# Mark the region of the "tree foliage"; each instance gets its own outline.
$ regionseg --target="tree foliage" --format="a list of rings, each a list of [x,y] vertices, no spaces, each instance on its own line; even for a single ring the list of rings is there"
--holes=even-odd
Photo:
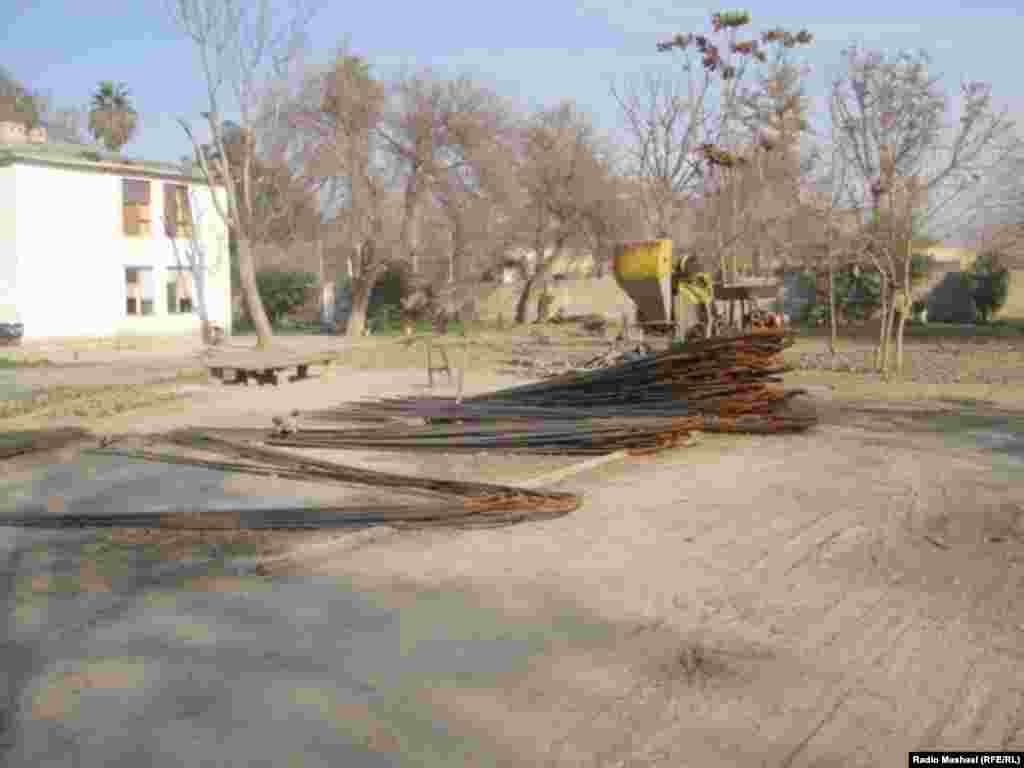
[[[844,322],[862,323],[868,321],[877,314],[881,304],[881,277],[877,271],[862,269],[855,265],[847,265],[835,270],[835,299],[837,320]],[[827,296],[815,295],[815,301],[806,308],[805,322],[811,325],[824,325],[830,322],[830,307]]]
[[[40,99],[39,95],[31,91],[8,71],[0,66],[0,122],[15,122],[30,128],[38,124],[41,118]]]
[[[317,275],[307,272],[276,269],[266,269],[256,272],[256,279],[260,295],[271,323],[275,323],[306,302],[310,291],[317,282]]]
[[[1003,255],[997,252],[987,252],[979,255],[967,273],[968,286],[975,305],[979,321],[988,323],[1008,301],[1010,277],[1008,268],[1004,266]]]
[[[117,152],[132,139],[138,129],[138,115],[131,101],[129,90],[125,84],[111,81],[101,81],[92,97],[89,115],[89,132],[110,151]]]

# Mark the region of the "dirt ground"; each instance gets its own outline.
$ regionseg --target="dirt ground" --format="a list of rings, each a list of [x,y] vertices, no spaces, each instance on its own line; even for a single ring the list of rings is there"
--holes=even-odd
[[[901,390],[848,373],[809,371],[792,376],[792,383],[812,384],[814,394],[800,405],[820,410],[823,424],[806,435],[779,437],[707,436],[697,447],[611,463],[558,484],[585,494],[584,508],[563,519],[499,530],[415,533],[382,529],[354,534],[267,536],[246,542],[268,579],[307,575],[336,577],[401,602],[396,585],[408,585],[408,611],[418,610],[425,589],[464,596],[496,613],[503,625],[521,625],[545,637],[544,652],[487,688],[437,687],[430,695],[436,718],[486,739],[512,766],[650,766],[661,765],[868,766],[901,764],[913,749],[1024,749],[1024,473],[1024,417],[1018,385],[966,382],[927,391],[912,382]],[[110,433],[157,430],[183,425],[261,426],[293,407],[311,409],[362,396],[425,391],[423,368],[376,370],[340,366],[316,380],[269,389],[179,384],[180,401],[88,421]],[[338,453],[340,461],[401,470],[513,481],[550,471],[552,462],[500,457],[410,459],[400,454]],[[472,391],[510,385],[516,378],[479,371],[467,378]],[[455,623],[461,619],[441,602],[424,620]]]
[[[509,616],[548,625],[565,641],[524,676],[476,696],[437,691],[438,706],[450,717],[483,729],[523,752],[523,765],[894,765],[914,748],[1023,749],[1024,741],[1024,611],[1018,599],[1024,586],[1024,423],[1018,416],[1006,434],[1016,435],[1016,455],[980,446],[955,411],[905,409],[869,413],[822,403],[827,423],[799,437],[707,439],[700,447],[626,462],[566,482],[589,500],[581,511],[563,520],[499,531],[382,536],[356,547],[297,549],[285,570],[343,575],[370,588],[395,581],[474,593]],[[586,638],[579,616],[598,616],[622,631]],[[976,414],[975,429],[990,422]]]

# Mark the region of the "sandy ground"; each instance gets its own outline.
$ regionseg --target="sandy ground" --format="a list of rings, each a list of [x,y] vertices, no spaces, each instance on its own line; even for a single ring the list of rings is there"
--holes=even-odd
[[[586,508],[569,518],[512,530],[394,537],[338,554],[296,552],[293,569],[345,575],[368,588],[397,580],[434,588],[469,590],[506,616],[548,625],[564,639],[527,673],[485,692],[437,691],[438,706],[450,717],[521,751],[523,765],[901,765],[908,750],[936,748],[1024,749],[1024,610],[1018,601],[1024,582],[1024,423],[978,422],[991,432],[987,451],[953,413],[923,419],[917,411],[906,414],[831,413],[830,423],[803,437],[708,440],[702,447],[626,463],[564,484],[587,494]],[[579,615],[620,628],[584,640]]]
[[[399,617],[400,654],[380,657],[393,635],[380,635],[366,664],[382,677],[372,684],[407,703],[338,704],[322,685],[306,687],[303,701],[350,735],[359,732],[389,764],[539,766],[867,766],[903,764],[909,750],[935,748],[1024,749],[1024,459],[1024,416],[952,404],[848,403],[817,390],[813,404],[825,416],[821,427],[798,437],[708,437],[697,447],[623,461],[584,473],[559,485],[585,494],[584,508],[567,518],[495,531],[401,533],[382,529],[356,534],[288,537],[275,546],[254,542],[260,585],[315,607],[322,583],[371,601],[375,610]],[[361,396],[423,391],[426,375],[420,370],[362,371],[338,369],[317,380],[270,389],[193,386],[187,409],[122,413],[103,422],[105,432],[151,431],[187,424],[259,426],[292,407],[316,408]],[[338,454],[340,460],[388,468],[516,480],[549,470],[553,463],[502,457],[417,460],[367,452]],[[138,689],[139,664],[107,669],[70,668],[47,689],[29,686],[40,722],[65,717],[63,688]],[[252,584],[236,576],[200,574],[179,588],[185,598],[203,590],[252,595]],[[358,622],[332,638],[335,649],[363,660]],[[442,752],[423,722],[444,723],[444,732],[477,752]],[[479,374],[468,380],[472,390],[510,384],[512,378]],[[272,687],[284,670],[257,678]],[[252,480],[234,490],[258,496]],[[31,473],[30,458],[9,467]],[[242,748],[222,763],[241,764]],[[182,729],[182,745],[199,734]]]

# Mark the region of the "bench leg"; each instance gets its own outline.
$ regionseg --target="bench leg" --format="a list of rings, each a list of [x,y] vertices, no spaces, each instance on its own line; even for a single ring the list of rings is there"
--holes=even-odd
[[[451,368],[450,359],[447,353],[446,348],[442,346],[439,350],[443,360],[443,366],[441,369],[446,375],[450,384],[453,380],[453,373]]]
[[[434,382],[432,360],[432,352],[430,340],[429,340],[424,343],[426,354],[426,364],[428,376],[428,386],[431,391],[434,387]]]
[[[300,380],[308,378],[308,365],[303,364],[297,366],[297,379]]]

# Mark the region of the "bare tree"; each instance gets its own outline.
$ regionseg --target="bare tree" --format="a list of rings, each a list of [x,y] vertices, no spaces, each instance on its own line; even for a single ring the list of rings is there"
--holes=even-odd
[[[0,122],[14,122],[32,127],[39,123],[41,116],[41,104],[42,98],[40,94],[31,90],[18,80],[5,68],[0,65]]]
[[[515,183],[514,123],[505,104],[492,92],[465,77],[447,83],[447,97],[441,120],[443,129],[431,178],[430,193],[443,213],[450,245],[448,249],[448,283],[464,280],[486,265],[485,256],[493,244],[494,219],[513,200]]]
[[[86,119],[83,110],[70,107],[57,107],[51,95],[41,91],[30,89],[20,82],[6,69],[0,66],[0,121],[10,121],[24,124],[30,127],[42,125],[47,128],[48,139],[72,143],[86,143],[84,128]]]
[[[278,5],[270,0],[171,0],[171,14],[182,32],[196,47],[207,93],[207,108],[203,114],[209,129],[211,151],[206,151],[186,120],[179,121],[194,146],[201,173],[213,188],[221,185],[226,193],[223,200],[213,196],[216,211],[225,223],[236,243],[242,291],[250,317],[255,325],[259,349],[272,345],[273,332],[258,291],[252,254],[252,229],[258,217],[252,182],[252,165],[259,152],[259,142],[268,112],[260,110],[260,101],[268,76],[282,74],[296,59],[305,41],[305,31],[315,12],[314,4],[308,0],[294,0],[284,18],[279,18]],[[237,113],[241,148],[233,160],[226,147],[225,114]]]
[[[545,285],[550,276],[552,265],[567,254],[567,248],[584,246],[607,214],[607,208],[615,203],[618,189],[615,183],[609,154],[602,146],[589,119],[578,111],[572,102],[564,102],[555,108],[539,111],[523,130],[523,148],[518,177],[526,198],[526,206],[518,213],[524,243],[535,264],[527,267],[525,252],[519,259],[528,275],[517,303],[516,323],[526,323],[530,302],[536,291]]]
[[[388,98],[386,86],[372,75],[369,65],[364,59],[341,48],[327,69],[308,78],[302,103],[293,110],[298,133],[305,141],[305,156],[309,175],[322,181],[328,209],[334,213],[330,225],[333,237],[341,241],[351,280],[352,300],[346,332],[349,336],[362,336],[366,327],[366,316],[372,289],[382,275],[396,261],[394,227],[396,220],[394,186],[396,171],[382,145],[381,130]]]
[[[689,212],[690,200],[695,193],[702,178],[702,166],[697,149],[704,136],[706,113],[710,106],[706,102],[712,81],[710,72],[683,65],[683,76],[650,73],[626,80],[620,85],[612,84],[611,88],[629,139],[627,149],[627,173],[635,182],[637,195],[647,228],[648,236],[679,239],[679,231]]]
[[[829,348],[834,364],[837,353],[838,335],[838,314],[836,290],[836,274],[841,266],[855,264],[862,255],[860,233],[861,213],[856,207],[858,200],[851,186],[851,175],[849,165],[838,140],[835,113],[835,97],[830,98],[830,111],[833,116],[830,139],[822,151],[815,153],[817,163],[798,213],[793,220],[796,235],[791,241],[791,246],[795,252],[809,257],[807,265],[818,275],[824,273],[829,305]]]
[[[165,200],[164,229],[170,241],[176,265],[179,269],[187,269],[192,278],[191,282],[195,293],[195,309],[199,314],[203,340],[210,342],[215,341],[209,309],[208,275],[230,267],[220,259],[211,259],[203,231],[206,227],[207,206],[201,205],[193,191],[189,190],[185,200],[175,199],[170,206]],[[222,255],[227,249],[222,247],[219,251]],[[180,212],[179,207],[188,201]],[[215,194],[211,188],[210,195]]]
[[[844,54],[847,69],[835,87],[835,105],[841,148],[860,184],[862,196],[874,213],[867,232],[871,240],[869,248],[887,287],[877,359],[879,369],[889,372],[889,341],[895,329],[896,346],[895,363],[897,373],[902,370],[904,327],[911,303],[911,267],[915,240],[927,233],[934,236],[963,223],[962,212],[958,215],[956,207],[968,202],[967,196],[1019,147],[1006,111],[994,109],[990,86],[976,82],[963,83],[956,124],[946,123],[949,99],[941,87],[941,80],[929,71],[930,60],[926,52],[902,52],[892,56],[851,46]]]
[[[685,138],[685,146],[676,146],[674,167],[684,167],[687,160],[697,170],[685,174],[686,183],[696,182],[705,233],[700,248],[714,252],[723,277],[735,277],[737,270],[737,246],[758,219],[754,212],[763,202],[763,152],[772,151],[779,142],[778,132],[789,129],[789,113],[802,106],[799,97],[794,105],[785,102],[784,119],[778,126],[772,125],[771,115],[763,113],[746,82],[762,63],[767,65],[771,51],[775,51],[774,67],[778,70],[785,62],[785,51],[810,43],[813,37],[805,29],[795,33],[776,28],[746,40],[739,37],[740,31],[752,22],[747,12],[724,12],[711,15],[712,35],[683,33],[657,45],[660,51],[679,51],[688,83],[685,102],[677,106],[681,93],[663,102],[661,109],[652,109],[646,132],[650,145],[654,145],[669,121],[657,118],[686,113],[686,130],[674,129]]]
[[[980,250],[993,250],[1007,252],[1019,252],[1024,246],[1024,152],[1015,151],[1000,168],[985,180],[982,187],[972,201],[971,214],[966,231],[967,239],[976,244]]]

